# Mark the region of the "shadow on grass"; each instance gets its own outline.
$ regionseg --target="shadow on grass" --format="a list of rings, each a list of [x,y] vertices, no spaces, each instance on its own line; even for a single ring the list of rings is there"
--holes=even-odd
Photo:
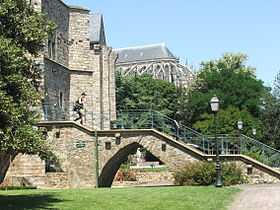
[[[41,209],[54,210],[58,210],[58,208],[56,208],[52,207],[54,203],[65,202],[65,200],[62,200],[55,197],[55,195],[49,195],[51,194],[43,195],[34,194],[30,194],[28,195],[0,195],[0,209],[7,210],[29,210]]]

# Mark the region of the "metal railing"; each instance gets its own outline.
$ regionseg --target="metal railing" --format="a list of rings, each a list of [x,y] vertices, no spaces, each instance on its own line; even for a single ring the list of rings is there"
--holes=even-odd
[[[216,150],[215,149],[216,141],[214,136],[208,136],[200,133],[187,126],[181,124],[167,116],[157,111],[149,110],[119,110],[117,113],[117,120],[112,123],[112,129],[155,129],[168,135],[175,139],[184,143],[189,144],[206,154],[214,155]],[[223,134],[224,135],[219,134],[217,137],[217,141],[219,145],[219,153],[224,155],[231,154],[244,154],[272,167],[280,167],[280,151],[277,150],[253,138],[243,135],[238,136]],[[69,111],[56,106],[45,105],[43,108],[44,120],[49,121],[60,121],[73,119],[78,116],[71,110]],[[99,113],[94,113],[85,111],[85,121],[89,123],[89,126],[93,125],[93,122],[99,119],[108,117],[105,112],[102,117]]]
[[[185,143],[190,144],[196,148],[207,154],[211,155],[215,155],[215,149],[216,141],[214,136],[210,136],[204,135],[184,125],[180,124],[174,120],[164,115],[159,112],[150,110],[120,110],[117,115],[117,128],[130,129],[152,128],[167,134],[176,139]],[[219,153],[224,155],[233,154],[244,154],[253,158],[263,163],[272,167],[280,167],[280,151],[277,150],[257,140],[247,136],[243,135],[238,136],[234,135],[220,134],[217,137],[217,141],[219,145]]]

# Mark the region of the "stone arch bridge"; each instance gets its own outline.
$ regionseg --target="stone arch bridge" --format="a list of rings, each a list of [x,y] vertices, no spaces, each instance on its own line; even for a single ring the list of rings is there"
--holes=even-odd
[[[37,163],[33,156],[22,156],[17,157],[8,172],[7,178],[23,178],[33,185],[41,187],[56,187],[63,188],[90,187],[95,186],[106,187],[110,187],[113,181],[115,175],[120,166],[127,158],[129,154],[135,153],[136,149],[140,146],[145,148],[161,161],[166,164],[170,171],[175,171],[190,162],[197,161],[213,161],[215,157],[212,155],[207,155],[196,148],[183,142],[176,140],[170,136],[153,129],[120,129],[104,131],[94,131],[73,122],[48,122],[40,123],[40,127],[44,128],[46,133],[46,137],[57,159],[51,164],[54,170],[45,171],[45,162],[38,159]],[[253,167],[253,173],[247,177],[254,179],[257,177],[264,182],[278,182],[280,178],[280,172],[272,168],[246,156],[237,154],[238,155],[221,155],[222,161],[234,161],[242,166],[245,174],[247,171],[247,166]],[[33,164],[27,167],[19,173],[19,165],[23,165],[31,159],[32,158]]]

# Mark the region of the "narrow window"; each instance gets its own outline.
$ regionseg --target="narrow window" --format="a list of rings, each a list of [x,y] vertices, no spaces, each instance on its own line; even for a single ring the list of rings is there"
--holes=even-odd
[[[107,150],[111,150],[111,142],[105,142],[105,149]]]
[[[63,94],[64,93],[60,92],[59,97],[59,104],[60,108],[63,108]]]
[[[52,56],[52,44],[51,40],[48,40],[48,57],[51,58]]]
[[[166,144],[162,144],[161,149],[161,150],[165,152],[166,150]]]
[[[252,175],[253,173],[253,166],[251,165],[247,165],[247,175]]]
[[[52,43],[52,48],[51,46],[52,50],[52,54],[51,52],[52,56],[51,57],[54,61],[56,58],[56,47],[55,40],[53,40]]]
[[[60,138],[60,130],[59,130],[55,132],[55,134],[56,138]]]

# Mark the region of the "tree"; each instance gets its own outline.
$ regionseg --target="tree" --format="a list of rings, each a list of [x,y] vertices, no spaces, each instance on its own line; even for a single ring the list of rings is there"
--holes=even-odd
[[[197,80],[193,88],[188,95],[188,102],[183,111],[182,111],[186,117],[186,122],[190,122],[191,125],[205,118],[205,114],[211,114],[209,103],[210,99],[215,95],[217,95],[221,102],[221,109],[225,110],[229,107],[235,107],[239,110],[247,110],[254,118],[258,118],[260,115],[263,95],[269,90],[264,86],[262,81],[257,79],[254,73],[255,69],[244,64],[248,57],[242,54],[225,54],[223,57],[217,60],[205,62],[201,63],[201,68],[197,76]]]
[[[264,139],[266,143],[279,150],[280,148],[280,96],[280,72],[279,72],[275,79],[274,86],[272,93],[273,94],[269,94],[265,97],[265,101],[261,118],[263,122],[265,127],[264,134]]]
[[[253,117],[249,112],[245,110],[241,110],[241,112],[238,108],[231,106],[227,107],[229,108],[220,110],[217,115],[217,133],[222,134],[231,134],[236,135],[238,134],[237,125],[237,121],[242,118],[243,124],[243,128],[242,133],[248,136],[253,136],[252,134],[252,130],[254,127],[257,131],[256,138],[261,140],[262,136],[263,127],[260,120]],[[198,121],[194,124],[194,128],[200,131],[205,134],[213,134],[215,131],[213,119],[214,121],[213,114],[211,114],[206,113],[202,115],[202,120]]]
[[[140,76],[138,75],[125,77],[119,73],[116,78],[117,88],[117,110],[131,110],[144,109],[148,110],[150,109],[160,111],[160,112],[173,118],[176,113],[178,98],[181,94],[179,89],[177,89],[175,85],[163,80],[158,80],[154,79],[149,75],[144,75]]]
[[[40,132],[34,128],[38,119],[38,114],[31,108],[39,105],[40,101],[39,87],[40,71],[34,60],[39,54],[49,33],[53,30],[54,26],[42,15],[34,11],[32,6],[24,0],[0,0],[0,92],[0,182],[2,182],[8,169],[11,160],[13,160],[18,153],[36,154],[45,152],[45,146]]]
[[[276,99],[280,100],[280,71],[276,76],[274,83],[273,91],[273,95]]]

